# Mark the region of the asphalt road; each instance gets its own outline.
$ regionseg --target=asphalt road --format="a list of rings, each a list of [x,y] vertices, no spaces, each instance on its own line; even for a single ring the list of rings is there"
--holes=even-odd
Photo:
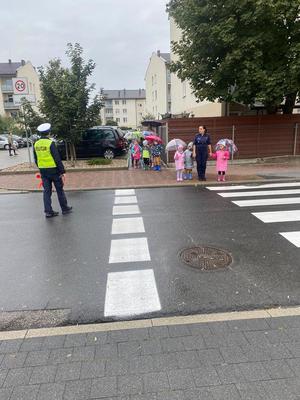
[[[300,278],[299,258],[300,248],[279,233],[300,231],[299,211],[285,222],[263,222],[260,215],[254,216],[252,212],[288,211],[300,209],[300,204],[247,205],[242,207],[231,201],[293,198],[297,201],[299,187],[275,187],[273,194],[254,195],[253,191],[266,191],[270,188],[238,190],[236,197],[223,197],[218,194],[235,191],[215,191],[204,188],[169,188],[135,190],[128,198],[125,192],[103,191],[69,193],[68,197],[75,210],[73,214],[46,221],[42,213],[42,194],[22,194],[0,195],[0,241],[1,245],[0,262],[0,329],[10,329],[34,326],[47,326],[71,323],[81,323],[210,312],[250,309],[274,306],[300,304],[299,282]],[[229,269],[210,272],[199,271],[183,264],[178,255],[181,249],[197,245],[211,246],[229,251],[234,259]],[[281,190],[293,191],[286,195]],[[134,203],[128,205],[114,202]],[[56,198],[53,204],[58,208]]]

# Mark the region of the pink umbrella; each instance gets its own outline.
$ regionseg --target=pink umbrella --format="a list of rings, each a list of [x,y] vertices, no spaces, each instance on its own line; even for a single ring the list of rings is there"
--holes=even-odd
[[[151,141],[157,141],[158,143],[162,143],[162,139],[159,137],[155,135],[150,135],[146,137],[146,139],[148,142]]]

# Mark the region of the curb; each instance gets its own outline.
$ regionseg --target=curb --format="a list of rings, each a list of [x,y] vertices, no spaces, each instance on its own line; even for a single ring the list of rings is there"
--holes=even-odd
[[[150,328],[164,326],[194,324],[220,322],[259,319],[269,319],[290,316],[300,316],[300,306],[294,306],[296,307],[261,309],[248,311],[240,311],[219,313],[203,314],[198,314],[185,316],[165,317],[161,317],[149,319],[101,323],[48,328],[42,328],[14,331],[4,331],[0,332],[0,340],[24,339],[51,336],[58,336],[70,334],[105,332],[120,330],[131,329]]]

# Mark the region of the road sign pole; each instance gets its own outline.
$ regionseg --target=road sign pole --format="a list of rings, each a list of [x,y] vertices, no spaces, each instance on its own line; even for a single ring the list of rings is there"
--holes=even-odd
[[[28,153],[28,157],[30,166],[32,165],[31,155],[30,152],[30,148],[28,134],[28,130],[26,120],[24,107],[21,105],[20,107],[21,111],[23,114],[25,130],[26,136],[26,140]]]

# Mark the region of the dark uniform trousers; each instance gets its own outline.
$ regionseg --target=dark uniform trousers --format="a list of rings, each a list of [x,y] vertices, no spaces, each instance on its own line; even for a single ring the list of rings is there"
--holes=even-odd
[[[196,155],[197,169],[199,179],[201,179],[205,177],[206,167],[206,165],[208,157],[208,150],[207,146],[203,146],[203,148],[200,147],[202,146],[198,146]]]
[[[52,193],[52,183],[54,184],[57,194],[59,203],[61,207],[62,211],[67,210],[68,208],[67,200],[63,188],[63,181],[60,175],[56,172],[41,170],[41,176],[44,188],[43,196],[44,204],[44,209],[45,213],[53,213],[51,197]]]

